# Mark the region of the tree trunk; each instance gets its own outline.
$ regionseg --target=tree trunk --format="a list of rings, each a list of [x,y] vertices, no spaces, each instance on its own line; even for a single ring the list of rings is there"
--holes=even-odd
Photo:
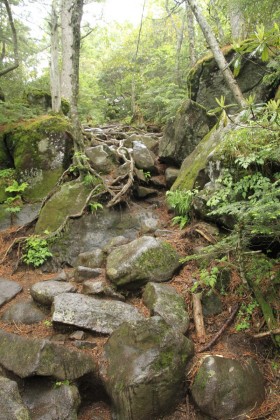
[[[229,5],[229,10],[228,10],[230,21],[231,31],[233,40],[236,42],[244,40],[246,37],[246,24],[245,19],[243,13],[238,4],[233,3],[235,2],[230,2]]]
[[[8,16],[9,23],[12,33],[13,50],[14,54],[14,64],[0,71],[0,77],[3,76],[17,68],[19,64],[18,43],[17,34],[13,19],[12,13],[9,2],[8,0],[3,0],[3,1],[5,5]],[[4,45],[2,50],[2,54],[5,53],[5,50]]]
[[[72,85],[71,80],[73,68],[72,58],[73,38],[73,33],[71,25],[72,9],[73,0],[61,0],[61,27],[62,49],[62,60],[61,83],[61,95],[70,102],[71,100],[71,93]]]
[[[59,40],[58,25],[57,4],[57,0],[53,0],[52,5],[52,9],[50,26],[51,30],[51,55],[50,78],[51,89],[52,105],[52,112],[60,112],[61,108],[61,87],[60,89],[61,83],[60,77],[59,60]]]
[[[244,98],[240,88],[234,77],[224,56],[214,35],[210,26],[204,17],[201,10],[197,4],[197,0],[186,0],[188,3],[196,18],[198,23],[211,50],[219,68],[221,71],[225,80],[237,103],[242,107],[246,107],[246,102]]]
[[[195,42],[195,36],[194,19],[194,15],[187,2],[185,4],[186,7],[187,19],[188,38],[189,44],[189,55],[190,63],[191,67],[193,67],[196,61]]]

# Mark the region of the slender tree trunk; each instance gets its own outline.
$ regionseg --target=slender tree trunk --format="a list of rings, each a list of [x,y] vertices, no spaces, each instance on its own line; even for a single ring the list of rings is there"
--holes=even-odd
[[[56,112],[60,112],[61,108],[61,82],[60,78],[59,57],[59,36],[58,27],[59,27],[58,23],[57,4],[57,0],[53,0],[52,5],[52,9],[50,26],[51,30],[51,56],[50,75],[51,87],[52,107],[52,111]]]
[[[5,5],[8,16],[9,23],[12,33],[13,50],[14,56],[14,64],[0,71],[0,77],[5,75],[10,72],[16,69],[19,65],[18,41],[17,36],[17,32],[14,23],[11,8],[8,0],[2,0]],[[2,55],[4,51],[5,53],[5,47],[4,50],[2,48]]]
[[[189,55],[190,63],[191,67],[193,67],[196,61],[195,42],[195,36],[194,19],[194,15],[187,2],[185,4],[186,8],[187,20],[188,38],[189,46]]]
[[[71,80],[73,68],[72,57],[73,33],[71,25],[72,9],[73,0],[61,0],[61,27],[62,49],[62,59],[61,82],[61,95],[70,102],[71,98]]]
[[[197,4],[197,0],[186,0],[188,3],[196,18],[198,23],[211,50],[219,68],[221,71],[225,80],[237,103],[242,107],[246,107],[246,102],[244,98],[240,88],[234,77],[224,56],[214,35],[210,26],[204,17],[201,10]]]

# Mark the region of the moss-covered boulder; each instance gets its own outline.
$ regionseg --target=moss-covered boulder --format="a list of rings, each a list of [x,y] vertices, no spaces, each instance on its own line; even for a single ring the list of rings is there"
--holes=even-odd
[[[170,280],[175,271],[180,267],[179,256],[174,248],[168,243],[148,236],[144,236],[127,244],[121,246],[113,250],[108,257],[106,270],[108,278],[117,286],[135,287],[143,284],[149,281],[160,282]]]
[[[262,403],[265,396],[264,379],[256,363],[253,359],[249,359],[244,363],[234,359],[230,359],[217,356],[209,356],[204,359],[197,373],[191,389],[192,396],[195,402],[201,411],[212,418],[225,420],[235,418],[245,418],[245,414]]]
[[[177,292],[175,288],[169,285],[150,282],[146,285],[144,290],[143,299],[144,304],[148,307],[152,315],[158,315],[162,317],[166,322],[166,323],[184,334],[187,330],[189,325],[189,316],[186,310],[186,305],[183,297]]]
[[[70,133],[71,129],[69,121],[61,116],[48,116],[44,115],[32,120],[29,120],[7,126],[2,136],[0,151],[0,167],[5,168],[10,167],[15,168],[17,177],[21,181],[28,182],[29,187],[24,193],[25,198],[31,201],[41,200],[51,190],[64,170],[68,167],[71,162],[73,143]]]
[[[189,74],[189,88],[191,95],[191,99],[202,105],[208,110],[216,108],[217,104],[214,98],[226,97],[226,104],[234,104],[235,101],[212,54],[211,53],[199,60]],[[267,72],[267,64],[255,57],[250,56],[250,60],[246,54],[242,59],[240,71],[236,79],[244,95],[247,96],[254,94],[256,97],[256,103],[263,102],[272,96],[269,87],[264,85],[263,79]],[[223,48],[223,52],[227,61],[230,62],[234,57],[235,53],[231,45]]]
[[[44,233],[45,231],[52,232],[56,231],[67,218],[77,214],[81,212],[86,204],[86,200],[90,191],[88,189],[82,182],[72,181],[62,185],[58,191],[50,198],[42,210],[35,228],[35,232],[38,234]]]
[[[160,161],[180,166],[186,156],[187,156],[193,151],[196,146],[205,136],[213,126],[215,122],[215,118],[208,116],[205,108],[191,100],[188,100],[183,103],[177,112],[174,119],[169,120],[164,131],[163,137],[160,143],[159,152]]]
[[[4,419],[15,420],[32,420],[28,410],[25,406],[20,395],[17,383],[9,379],[0,376],[0,418]]]
[[[185,372],[187,363],[191,358],[194,351],[192,342],[177,331],[169,326],[159,317],[154,317],[150,319],[139,321],[134,324],[124,323],[113,333],[105,345],[101,366],[101,376],[113,403],[116,419],[121,420],[153,420],[173,409],[181,398],[185,380]]]

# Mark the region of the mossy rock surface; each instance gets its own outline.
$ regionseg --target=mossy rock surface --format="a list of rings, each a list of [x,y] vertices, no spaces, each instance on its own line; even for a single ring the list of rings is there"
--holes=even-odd
[[[42,234],[44,231],[53,232],[57,230],[67,217],[70,217],[82,211],[86,203],[86,200],[90,191],[82,182],[71,181],[61,186],[59,190],[55,193],[45,205],[41,211],[35,230],[36,234]]]
[[[6,167],[11,167],[15,168],[17,176],[20,182],[24,181],[29,183],[29,187],[24,195],[27,200],[34,201],[42,199],[53,187],[64,170],[70,165],[71,161],[73,142],[72,138],[70,134],[71,128],[69,121],[61,116],[56,116],[44,115],[34,119],[6,126],[3,135],[3,140],[4,148],[0,154],[0,167],[1,165],[1,155],[6,153],[10,160]]]
[[[107,258],[107,265],[106,269],[108,277],[116,286],[136,287],[149,281],[162,282],[171,279],[173,274],[180,266],[180,257],[172,246],[166,242],[148,236],[144,236],[127,244],[121,246],[113,250]]]
[[[158,316],[132,324],[124,323],[113,333],[105,345],[101,368],[101,375],[107,391],[113,402],[115,418],[119,420],[153,420],[173,409],[182,395],[185,378],[185,371],[187,363],[193,355],[193,343],[177,331],[169,326]],[[126,362],[120,364],[120,360]]]

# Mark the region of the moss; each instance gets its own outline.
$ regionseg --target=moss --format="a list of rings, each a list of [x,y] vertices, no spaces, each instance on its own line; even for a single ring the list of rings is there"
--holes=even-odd
[[[167,368],[171,368],[172,365],[174,361],[175,355],[175,350],[169,349],[161,353],[160,351],[160,353],[158,358],[154,364],[154,370],[156,371],[160,371]]]
[[[62,169],[55,169],[57,170],[53,170],[41,172],[40,181],[35,183],[35,185],[30,184],[30,185],[26,190],[23,195],[23,197],[26,201],[31,202],[36,202],[41,200],[53,189],[62,173]]]
[[[174,261],[177,257],[177,253],[171,245],[167,243],[162,243],[163,248],[152,248],[143,253],[140,257],[137,262],[137,266],[143,270],[147,272],[155,270],[155,266],[159,263],[163,264],[169,267]]]

